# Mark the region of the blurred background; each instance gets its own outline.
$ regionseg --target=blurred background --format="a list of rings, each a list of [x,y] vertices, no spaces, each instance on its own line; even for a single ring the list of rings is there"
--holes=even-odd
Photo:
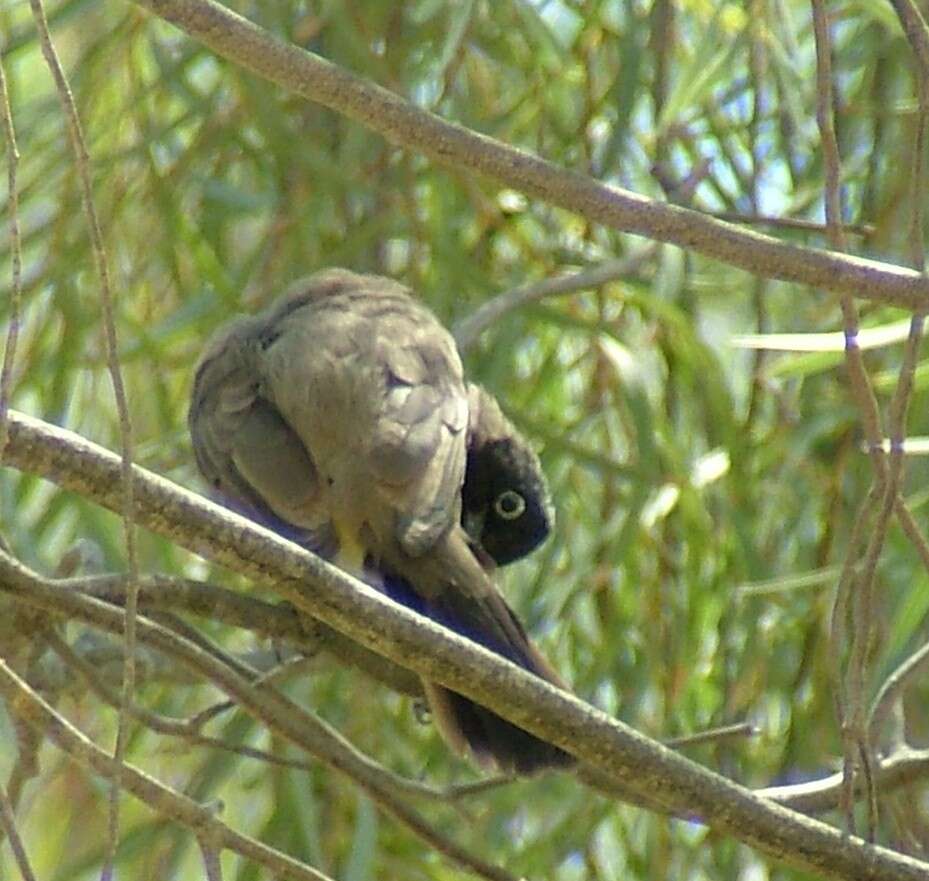
[[[851,525],[872,476],[839,352],[765,353],[734,347],[732,335],[840,331],[835,299],[805,288],[762,279],[666,245],[642,254],[647,243],[392,146],[360,126],[244,73],[125,0],[66,0],[45,5],[83,122],[114,288],[120,350],[141,465],[201,491],[185,425],[193,367],[206,337],[232,314],[260,309],[297,276],[331,265],[390,275],[411,286],[452,328],[497,293],[636,253],[636,271],[615,281],[520,308],[495,321],[464,353],[469,376],[487,386],[540,452],[559,514],[555,536],[533,558],[506,571],[505,591],[546,653],[582,697],[653,737],[663,739],[748,720],[759,734],[688,749],[691,757],[751,787],[813,779],[835,771],[841,751],[831,678],[829,612]],[[719,215],[804,246],[823,247],[822,158],[815,116],[815,56],[807,2],[748,0],[742,3],[537,0],[276,0],[229,4],[249,19],[445,117],[604,181]],[[118,449],[118,422],[103,355],[99,287],[63,116],[26,3],[0,3],[4,61],[19,144],[24,306],[13,406]],[[802,879],[696,823],[668,819],[593,794],[566,774],[510,784],[472,799],[467,823],[453,809],[436,808],[430,819],[471,849],[523,876],[557,879]],[[223,820],[342,879],[459,877],[459,872],[382,814],[351,784],[323,767],[307,773],[172,741],[134,725],[128,759],[200,800],[222,799]],[[889,5],[850,1],[831,5],[843,203],[854,253],[905,263],[917,104],[907,45]],[[332,662],[286,684],[288,694],[317,711],[363,750],[399,773],[444,785],[477,779],[414,714],[409,701]],[[40,772],[20,802],[20,826],[39,876],[57,881],[98,878],[106,834],[106,784],[77,770],[54,747],[42,748]],[[124,569],[122,524],[93,504],[8,468],[0,476],[3,533],[18,557],[53,574],[79,542],[81,572]],[[929,585],[915,553],[894,523],[877,571],[877,637],[869,653],[868,694],[927,636]],[[119,874],[131,879],[202,877],[194,837],[125,798]],[[245,590],[247,582],[140,531],[142,571],[188,575]],[[187,716],[219,698],[214,689],[150,675],[140,683],[139,701],[167,715]],[[923,786],[885,797],[880,841],[921,850]],[[111,745],[116,715],[75,683],[58,694],[58,708],[101,745]],[[232,742],[291,753],[242,712],[214,721],[211,732]],[[902,349],[898,343],[867,352],[865,361],[882,405],[896,383]],[[903,489],[919,524],[927,524],[925,460],[912,457]],[[915,746],[929,738],[925,686],[907,695],[907,735]],[[926,435],[929,362],[919,363],[908,433]],[[251,633],[190,620],[232,652],[261,645]],[[901,310],[862,304],[863,324],[878,328],[908,318]],[[224,858],[228,879],[261,878],[257,867]],[[9,271],[3,270],[0,319],[9,315]],[[0,851],[0,878],[16,872],[6,847]],[[0,774],[13,763],[13,748],[0,752]],[[68,639],[95,638],[71,624]]]

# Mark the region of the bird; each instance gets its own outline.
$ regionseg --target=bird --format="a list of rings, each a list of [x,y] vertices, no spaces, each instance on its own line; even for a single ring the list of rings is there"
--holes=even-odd
[[[430,310],[398,281],[331,268],[299,281],[260,314],[232,319],[207,345],[195,371],[188,422],[197,465],[213,492],[228,505],[324,556],[398,600],[562,688],[568,687],[530,639],[494,581],[494,569],[530,553],[551,531],[553,512],[541,468],[530,444],[515,431],[489,392],[466,381],[454,340]],[[504,773],[525,775],[572,764],[571,756],[458,693],[424,679],[424,692],[439,732],[454,751]]]
[[[217,500],[326,557],[333,537],[317,530],[299,529],[275,514],[244,473],[266,461],[270,465],[266,481],[280,477],[282,484],[269,489],[271,497],[307,490],[299,480],[305,478],[308,486],[315,486],[315,469],[298,437],[269,402],[258,395],[249,346],[256,342],[262,323],[252,317],[241,317],[220,330],[202,356],[190,412],[190,429],[198,465]],[[555,514],[545,476],[537,456],[527,439],[507,419],[495,398],[482,387],[469,382],[469,417],[461,521],[474,547],[500,567],[523,558],[544,542],[552,530]],[[257,475],[255,484],[262,485],[262,478]]]

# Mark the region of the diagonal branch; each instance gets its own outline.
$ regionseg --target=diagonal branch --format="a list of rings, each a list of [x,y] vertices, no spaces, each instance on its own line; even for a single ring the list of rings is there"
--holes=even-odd
[[[929,278],[899,266],[791,244],[716,219],[704,213],[656,201],[569,170],[534,155],[421,110],[399,96],[269,32],[211,0],[136,0],[140,5],[172,23],[226,59],[255,74],[366,125],[392,143],[424,154],[440,163],[475,172],[604,225],[689,249],[761,276],[780,279],[914,309],[922,308],[929,298]]]
[[[138,621],[138,636],[141,641],[196,671],[262,722],[273,732],[346,775],[369,794],[376,803],[437,851],[444,854],[464,868],[490,881],[513,881],[512,874],[474,855],[440,833],[400,798],[399,793],[445,801],[445,795],[415,781],[407,780],[379,765],[357,749],[332,727],[276,690],[258,687],[258,679],[247,679],[195,644],[156,623],[140,617]],[[86,597],[43,579],[7,554],[0,552],[0,590],[47,613],[82,620],[115,635],[123,630],[123,612],[90,597]]]
[[[147,611],[183,612],[221,622],[233,627],[244,628],[272,640],[282,640],[308,657],[320,652],[326,652],[337,658],[339,662],[356,668],[394,691],[414,697],[423,697],[420,679],[406,669],[391,663],[318,620],[309,622],[286,603],[273,603],[213,584],[164,575],[148,575],[139,581],[140,609]],[[128,578],[121,574],[104,574],[57,580],[61,586],[118,605],[124,605],[128,588]]]
[[[184,795],[168,787],[129,764],[118,765],[111,757],[71,725],[37,694],[0,658],[0,691],[9,706],[32,727],[49,738],[78,764],[99,774],[112,777],[118,766],[121,787],[130,792],[158,813],[171,818],[189,828],[200,830],[209,835],[211,841],[269,868],[275,876],[296,881],[332,881],[327,876],[288,856],[232,829],[217,819],[211,811]]]
[[[394,661],[483,704],[522,727],[561,746],[633,792],[654,799],[672,812],[701,818],[704,822],[792,865],[833,878],[876,881],[892,877],[901,881],[929,881],[929,865],[845,834],[832,827],[776,805],[702,767],[484,649],[401,606],[292,543],[141,468],[136,468],[136,521],[195,552],[261,581],[273,581],[276,589],[301,609]],[[75,434],[12,411],[5,462],[38,474],[113,509],[121,504],[118,457]]]
[[[482,304],[479,308],[456,325],[453,332],[458,348],[463,352],[472,347],[482,333],[509,312],[546,298],[600,287],[608,282],[633,275],[649,260],[656,255],[658,248],[653,244],[640,248],[625,257],[605,262],[591,268],[529,284],[505,292]]]

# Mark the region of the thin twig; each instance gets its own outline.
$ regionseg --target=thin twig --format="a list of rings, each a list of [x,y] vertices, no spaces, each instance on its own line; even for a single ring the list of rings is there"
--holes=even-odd
[[[914,269],[925,273],[924,238],[924,199],[927,172],[925,148],[929,118],[929,31],[919,9],[909,0],[891,0],[905,31],[916,61],[916,75],[919,109],[913,148],[913,165],[911,174],[909,242],[910,262]],[[900,699],[908,682],[923,670],[928,653],[926,646],[909,657],[887,677],[874,700],[868,718],[868,739],[871,749],[876,749],[878,738],[894,706],[902,706]],[[926,312],[914,316],[898,384],[891,410],[891,443],[896,442],[896,457],[902,458],[900,449],[905,435],[905,413],[912,389],[917,351]],[[929,544],[899,494],[895,499],[895,512],[904,531],[922,559],[924,567],[929,571]]]
[[[231,829],[216,818],[213,812],[173,789],[161,783],[130,764],[124,763],[118,768],[122,787],[145,803],[154,811],[190,829],[207,831],[225,849],[229,849],[267,868],[273,875],[297,881],[332,881],[327,876],[279,851]],[[0,658],[0,691],[12,712],[54,743],[79,765],[111,779],[117,771],[115,761],[58,713],[46,702]]]
[[[891,442],[890,465],[883,502],[862,569],[865,586],[873,584],[877,560],[889,520],[899,496],[899,488],[905,461],[903,454],[903,438],[905,434],[906,415],[911,395],[915,371],[918,361],[924,318],[920,313],[912,318],[909,336],[906,343],[898,381],[890,406],[890,422]],[[863,599],[862,612],[872,618],[870,595]],[[858,673],[862,680],[864,674]]]
[[[845,798],[843,802],[847,829],[855,830],[853,783],[855,762],[861,760],[866,781],[871,779],[869,752],[861,746],[866,739],[864,713],[864,674],[872,624],[871,607],[876,560],[881,550],[897,486],[892,477],[888,482],[882,449],[878,445],[882,436],[879,411],[857,343],[859,326],[857,309],[849,292],[840,297],[846,341],[846,364],[853,395],[861,416],[874,468],[874,482],[866,503],[856,518],[855,531],[863,534],[873,498],[884,498],[892,483],[891,506],[870,532],[871,537],[861,571],[855,571],[853,562],[860,551],[857,542],[849,544],[845,563],[836,596],[832,622],[832,652],[835,665],[840,665],[842,645],[844,610],[851,608],[853,627],[848,676],[836,690],[836,702],[844,749]],[[816,115],[821,139],[826,177],[824,199],[828,237],[833,248],[840,251],[847,249],[840,204],[841,163],[833,119],[833,89],[831,65],[832,46],[824,0],[811,0],[816,50]],[[877,821],[875,794],[869,790],[869,828],[872,840]]]
[[[21,837],[17,827],[13,805],[5,788],[0,784],[0,825],[9,841],[17,866],[24,881],[36,881],[36,877],[33,871]]]
[[[261,674],[249,665],[223,649],[201,631],[184,621],[174,613],[157,611],[150,614],[151,618],[196,645],[205,652],[246,679],[256,681]]]
[[[215,715],[217,707],[225,710],[233,708],[237,705],[230,701],[212,707],[187,719],[170,718],[133,704],[127,710],[133,718],[153,731],[164,735],[182,738],[190,744],[220,750],[278,766],[309,772],[314,768],[309,762],[283,758],[256,748],[229,743],[219,738],[201,734],[202,727]],[[43,636],[58,656],[86,682],[91,691],[107,704],[118,710],[120,706],[120,695],[112,690],[97,674],[95,666],[82,657],[53,630],[49,630]],[[423,790],[413,794],[428,794],[436,798],[445,798],[449,793]],[[255,680],[254,685],[258,685],[260,680]]]
[[[423,696],[421,680],[413,673],[364,648],[320,621],[314,621],[312,633],[307,628],[304,617],[299,615],[291,604],[269,602],[212,584],[165,575],[148,575],[139,582],[141,608],[185,612],[219,621],[234,627],[247,628],[264,637],[285,642],[306,655],[312,655],[322,651],[332,654],[342,663],[353,666],[397,692],[415,697]],[[118,573],[62,579],[60,585],[123,606],[127,590],[127,577]]]
[[[735,212],[717,212],[710,215],[716,218],[727,222],[751,226],[768,226],[821,234],[826,232],[827,228],[823,223],[797,218],[750,214],[746,214]],[[842,228],[846,233],[861,236],[868,236],[874,234],[875,228],[869,224],[843,223]]]
[[[924,200],[927,172],[925,149],[929,119],[929,31],[920,11],[911,0],[891,0],[902,23],[916,61],[916,76],[919,110],[913,149],[913,161],[910,208],[909,248],[911,265],[918,271],[925,273],[924,219]],[[925,568],[929,572],[929,544],[902,499],[898,497],[895,501],[895,512],[905,534],[911,542],[919,555]],[[901,423],[899,437],[903,438],[905,429]],[[909,387],[903,402],[909,400]],[[918,315],[921,319],[926,313],[921,311]],[[910,374],[908,382],[913,381]]]
[[[10,244],[12,271],[9,324],[0,380],[0,460],[7,443],[8,433],[7,414],[12,394],[13,372],[21,322],[22,280],[22,247],[19,214],[19,198],[17,174],[20,155],[18,150],[4,67],[0,57],[0,110],[5,134],[8,170],[8,186],[7,209],[9,214]]]
[[[359,751],[332,727],[273,689],[257,688],[195,645],[163,627],[140,616],[137,623],[139,639],[178,660],[204,676],[276,733],[347,776],[368,793],[377,804],[430,846],[464,868],[492,881],[514,881],[510,873],[481,859],[441,834],[399,798],[401,794],[445,800],[443,794],[425,785],[394,774]],[[6,591],[23,603],[49,610],[57,608],[112,633],[123,632],[123,611],[72,591],[64,591],[52,582],[45,580],[8,555],[0,553],[0,591]]]
[[[903,28],[917,63],[918,70],[917,75],[919,79],[929,80],[929,29],[921,11],[913,0],[890,0]]]
[[[924,66],[921,57],[917,64],[917,86],[919,110],[913,146],[913,166],[911,174],[910,219],[908,240],[909,244],[909,257],[912,268],[925,274],[924,221],[924,205],[926,178],[927,173],[925,151],[927,132],[929,121],[929,67]],[[914,52],[929,51],[929,46],[925,45],[929,38],[925,31],[925,21],[923,23],[922,41],[919,41],[919,51],[914,46]],[[897,0],[898,3],[907,4],[907,0]]]
[[[498,776],[447,787],[444,792],[447,798],[452,801],[467,799],[514,783],[518,778],[507,776]]]
[[[876,743],[884,723],[888,717],[893,706],[908,685],[917,677],[923,674],[929,666],[929,642],[908,657],[889,674],[881,686],[871,706],[868,725],[872,744]]]
[[[899,497],[899,488],[905,465],[903,449],[907,408],[911,395],[922,335],[924,317],[920,314],[913,316],[897,384],[890,408],[891,454],[882,503],[877,515],[861,569],[856,608],[858,619],[850,664],[850,693],[853,697],[853,735],[862,760],[862,771],[866,779],[870,781],[873,761],[872,744],[864,706],[866,664],[873,630],[873,594],[877,564],[885,540],[891,517]],[[869,832],[872,839],[876,832],[878,816],[877,791],[869,785],[866,789],[869,809]]]
[[[749,737],[756,737],[759,733],[759,727],[749,722],[742,722],[685,735],[663,741],[666,746],[673,749],[680,749],[698,745],[734,739],[739,739]]]
[[[844,785],[843,772],[834,774],[804,783],[779,786],[756,790],[760,796],[805,813],[813,814],[833,810],[840,805]],[[884,791],[910,785],[923,785],[929,770],[929,750],[914,750],[902,747],[889,756],[879,759],[875,764],[875,780]],[[856,777],[854,789],[857,795],[864,795],[865,784],[860,777]]]
[[[895,505],[895,512],[904,533],[916,550],[925,570],[929,573],[929,544],[904,501],[898,496]]]
[[[527,285],[504,292],[485,303],[455,326],[453,333],[460,350],[465,351],[475,344],[481,333],[494,324],[507,313],[534,302],[547,298],[599,287],[611,281],[633,275],[658,252],[658,246],[651,244],[639,248],[623,258],[608,261],[592,268]]]
[[[198,835],[198,841],[203,859],[205,872],[207,881],[222,881],[223,877],[218,846],[218,842],[211,840],[216,836],[209,836],[206,834]]]
[[[866,719],[864,694],[866,666],[873,630],[873,596],[876,566],[894,510],[902,507],[898,489],[904,473],[903,441],[906,429],[906,415],[911,395],[922,335],[925,312],[923,307],[912,318],[898,381],[890,407],[890,432],[891,442],[890,463],[883,491],[883,498],[871,535],[861,572],[859,588],[856,592],[855,614],[856,624],[849,667],[849,694],[852,705],[850,733],[861,761],[868,803],[869,837],[874,840],[878,817],[877,791],[872,785],[874,759],[872,729],[873,713]],[[905,0],[895,4],[916,58],[920,113],[916,128],[913,159],[909,240],[910,261],[919,272],[924,268],[923,243],[923,212],[922,205],[925,177],[924,145],[929,102],[929,35],[918,11]],[[925,543],[920,535],[917,547]]]
[[[19,720],[14,718],[13,722],[16,738],[17,757],[7,782],[6,792],[14,811],[17,809],[26,783],[35,778],[39,771],[38,753],[42,743],[42,738],[34,731]]]
[[[101,228],[94,203],[89,157],[78,113],[69,84],[51,39],[42,0],[29,0],[43,55],[54,79],[67,126],[81,188],[83,206],[87,218],[95,264],[99,280],[107,367],[110,375],[119,419],[122,463],[120,479],[124,498],[122,510],[130,588],[127,596],[124,639],[125,645],[122,706],[127,708],[132,702],[135,689],[135,624],[137,605],[139,569],[135,530],[132,518],[134,508],[132,468],[133,454],[133,432],[119,358],[112,291],[107,257]],[[116,772],[110,791],[110,809],[108,835],[108,851],[101,877],[108,880],[113,877],[113,866],[118,840],[120,784],[118,774],[128,737],[127,714],[120,712],[113,755]]]

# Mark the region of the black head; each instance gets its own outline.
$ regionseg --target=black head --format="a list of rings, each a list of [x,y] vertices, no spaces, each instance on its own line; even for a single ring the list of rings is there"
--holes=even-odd
[[[498,565],[505,565],[523,557],[540,545],[550,533],[554,517],[547,485],[538,459],[526,440],[514,430],[512,434],[469,447],[462,496],[462,524],[471,537]]]

